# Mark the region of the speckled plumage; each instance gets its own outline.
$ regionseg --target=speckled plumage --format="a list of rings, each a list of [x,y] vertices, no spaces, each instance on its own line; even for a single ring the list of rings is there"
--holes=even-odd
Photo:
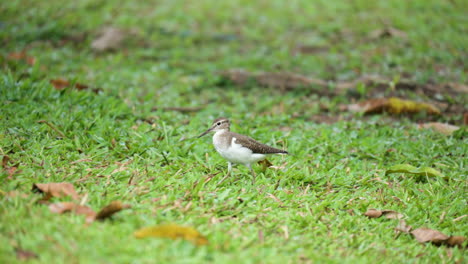
[[[199,136],[200,137],[212,131],[216,131],[213,137],[213,143],[218,153],[224,158],[228,160],[228,170],[231,171],[231,163],[241,164],[245,165],[253,171],[251,165],[252,164],[261,160],[265,159],[267,154],[288,154],[287,151],[274,148],[259,142],[247,136],[236,133],[230,131],[230,121],[226,118],[216,118],[214,121],[212,126],[206,131]]]

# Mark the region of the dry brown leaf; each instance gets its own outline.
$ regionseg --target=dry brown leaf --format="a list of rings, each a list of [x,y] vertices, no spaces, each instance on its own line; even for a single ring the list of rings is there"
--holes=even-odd
[[[401,98],[392,97],[390,98],[378,98],[372,99],[356,104],[352,104],[348,106],[348,110],[354,112],[361,112],[367,114],[386,112],[393,114],[412,114],[420,112],[426,112],[430,114],[436,115],[440,115],[440,110],[436,107],[432,105],[425,103],[421,103],[413,101],[400,99]]]
[[[382,213],[385,217],[385,218],[390,219],[402,219],[404,217],[403,214],[397,212],[392,210],[383,210]]]
[[[395,231],[399,232],[408,233],[412,230],[412,227],[407,224],[405,220],[400,220],[399,223],[395,229]]]
[[[305,45],[298,45],[293,49],[292,53],[293,55],[304,54],[312,54],[323,53],[328,52],[329,48],[324,46]]]
[[[221,76],[226,79],[237,85],[241,86],[246,84],[249,80],[253,78],[253,74],[249,72],[242,69],[231,69],[220,72],[220,76]]]
[[[63,90],[65,88],[70,86],[70,82],[68,80],[62,79],[53,79],[49,81],[54,87],[57,90]]]
[[[119,49],[123,43],[125,39],[129,37],[130,33],[126,30],[114,27],[106,27],[101,30],[100,35],[91,43],[91,47],[94,51],[101,52],[115,50]]]
[[[314,91],[326,96],[338,95],[347,93],[360,85],[373,88],[369,91],[371,96],[377,97],[389,91],[393,92],[391,96],[396,96],[403,91],[409,91],[428,96],[435,97],[441,94],[448,94],[452,96],[456,96],[461,93],[468,93],[468,86],[462,84],[452,83],[443,83],[435,84],[431,83],[421,84],[406,78],[400,78],[397,83],[391,78],[384,77],[377,75],[364,75],[353,80],[334,82],[288,72],[281,72],[277,73],[267,72],[251,72],[241,69],[229,69],[218,73],[224,79],[228,80],[234,84],[240,86],[246,85],[250,82],[254,82],[260,85],[288,90],[300,88],[304,87],[315,88]],[[421,108],[431,113],[439,114],[440,110],[436,107],[431,105],[417,103],[417,108]],[[361,112],[362,106],[356,105],[350,108],[358,108]],[[397,106],[402,104],[402,102],[397,102]],[[331,86],[335,88],[332,90],[328,89]],[[409,110],[414,108],[412,105]],[[405,112],[409,109],[404,108]],[[385,109],[379,109],[380,112]]]
[[[53,213],[61,214],[69,212],[80,215],[85,215],[86,217],[86,222],[89,223],[93,222],[96,216],[96,212],[93,211],[90,207],[82,205],[77,204],[73,202],[61,202],[57,203],[54,203],[49,205],[49,210]]]
[[[119,201],[113,201],[108,205],[101,209],[97,214],[95,218],[97,220],[102,220],[106,219],[110,217],[114,214],[124,209],[127,209],[131,207],[131,206],[127,204],[123,204]]]
[[[400,38],[406,38],[407,36],[407,34],[405,32],[392,27],[386,27],[384,28],[375,30],[369,33],[369,38],[373,40],[377,39],[393,37]]]
[[[391,210],[382,210],[372,209],[368,209],[368,210],[364,215],[369,217],[370,218],[378,218],[382,216],[385,216],[385,218],[390,219],[399,219],[403,218],[403,215],[395,211]]]
[[[25,261],[31,259],[37,259],[38,257],[39,256],[35,253],[31,251],[26,250],[19,248],[15,248],[16,257],[18,260]]]
[[[60,78],[58,79],[54,79],[50,80],[50,82],[55,89],[60,91],[68,87],[72,87],[71,82],[65,79]],[[97,93],[101,91],[101,89],[100,88],[96,88],[90,89],[90,87],[88,85],[79,83],[74,83],[73,87],[77,90],[81,91],[84,90],[90,90],[95,93]]]
[[[23,61],[32,66],[33,65],[36,63],[36,59],[34,57],[27,55],[26,51],[23,51],[19,52],[13,52],[7,55],[7,58],[10,60],[19,61]]]
[[[462,247],[464,242],[465,242],[466,238],[462,236],[452,236],[444,243],[448,246],[453,247],[457,246],[458,247]]]
[[[224,71],[220,72],[220,74],[223,78],[227,79],[237,85],[246,85],[248,81],[253,80],[260,85],[270,87],[284,89],[288,90],[297,88],[314,86],[315,87],[328,87],[328,83],[325,81],[293,73],[287,72],[277,72],[279,73],[269,72],[252,73],[241,69],[233,69]]]
[[[427,228],[420,228],[413,230],[411,233],[419,243],[425,243],[429,242],[433,244],[438,246],[441,245],[445,245],[451,247],[456,247],[454,246],[462,247],[464,242],[466,238],[462,236],[448,236],[444,234],[439,231]]]
[[[262,168],[263,172],[264,171],[268,168],[273,165],[269,160],[265,159],[258,162],[258,164],[260,164]]]
[[[468,85],[459,83],[452,82],[448,83],[445,85],[450,87],[455,91],[456,91],[460,93],[468,93]]]
[[[37,192],[44,193],[46,198],[59,197],[69,196],[73,198],[76,201],[79,197],[72,184],[70,183],[63,182],[61,183],[48,183],[42,184],[38,183],[34,184],[32,190]]]
[[[270,87],[285,89],[292,89],[304,87],[314,86],[327,87],[328,83],[322,80],[303,76],[298,74],[286,72],[275,73],[271,73],[265,72],[267,73],[260,73],[255,76],[256,81],[261,85],[265,86]]]
[[[367,212],[364,213],[364,215],[370,218],[380,218],[378,217],[382,216],[382,211],[374,209],[368,209]]]
[[[160,225],[152,227],[148,227],[137,230],[133,235],[137,238],[142,238],[153,237],[162,238],[179,239],[183,239],[191,242],[197,245],[204,245],[208,244],[208,240],[196,230],[194,228],[181,226],[174,224],[163,224],[165,225]]]
[[[8,168],[8,164],[10,160],[10,157],[8,155],[4,155],[2,159],[2,167],[3,169],[7,169]]]
[[[6,170],[8,174],[8,179],[12,179],[14,174],[15,174],[18,168],[16,167],[11,167]]]
[[[54,213],[61,214],[69,212],[80,215],[86,215],[86,222],[90,223],[96,220],[104,220],[110,217],[114,214],[122,210],[130,207],[129,205],[123,204],[119,201],[113,201],[108,205],[103,208],[97,213],[89,207],[72,202],[64,202],[54,203],[49,205],[49,210]]]
[[[15,164],[16,165],[9,166],[10,160],[11,160],[9,156],[8,155],[4,155],[2,159],[2,167],[4,170],[8,175],[8,179],[12,179],[14,174],[17,172],[19,163]]]
[[[459,129],[459,127],[457,126],[452,125],[444,123],[436,122],[431,122],[423,124],[422,125],[421,123],[420,128],[431,129],[446,135],[450,135],[455,131]]]
[[[440,244],[449,239],[449,236],[446,235],[436,230],[431,229],[427,228],[418,228],[412,231],[411,232],[411,233],[415,238],[418,242],[423,243],[430,242],[436,244]]]
[[[54,203],[49,205],[49,210],[54,213],[61,214],[69,212],[73,212],[77,214],[81,214],[90,215],[95,214],[95,213],[90,207],[82,205],[77,204],[73,202],[57,202],[59,203]]]

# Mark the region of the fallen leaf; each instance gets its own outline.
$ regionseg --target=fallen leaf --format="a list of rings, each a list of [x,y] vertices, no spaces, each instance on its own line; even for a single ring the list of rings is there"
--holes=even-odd
[[[399,223],[395,229],[395,231],[399,232],[408,233],[412,230],[412,227],[407,224],[405,220],[404,221],[403,219],[399,221]]]
[[[311,54],[324,53],[329,51],[329,48],[324,46],[305,45],[298,45],[293,49],[292,53],[293,55],[304,54]]]
[[[457,126],[452,125],[444,123],[436,122],[428,122],[430,123],[421,124],[420,127],[423,128],[428,129],[432,129],[436,131],[446,135],[450,135],[455,131],[459,129],[459,127]]]
[[[75,83],[75,88],[80,91],[83,90],[85,90],[89,88],[89,86],[84,84],[79,83]]]
[[[2,167],[3,169],[7,169],[8,167],[8,162],[10,161],[10,157],[8,155],[4,155],[2,159]]]
[[[373,40],[377,39],[394,37],[399,38],[407,38],[407,34],[405,32],[392,27],[386,27],[382,29],[373,30],[375,31],[370,32],[368,37]]]
[[[67,81],[69,80],[58,78],[60,79],[54,79],[50,80],[50,82],[53,86],[55,89],[60,91],[68,87],[70,87],[72,86],[70,81]],[[95,93],[97,93],[101,91],[101,89],[100,88],[96,88],[90,89],[91,88],[87,85],[76,82],[73,86],[76,90],[81,91],[86,90],[90,90]]]
[[[268,168],[273,165],[269,160],[265,159],[258,162],[258,164],[260,164],[262,168],[263,172],[264,171]]]
[[[410,232],[415,238],[418,242],[422,243],[431,242],[435,244],[439,244],[449,239],[449,236],[446,235],[436,230],[431,229],[427,228],[418,228]]]
[[[302,88],[313,88],[315,93],[316,92],[326,96],[331,96],[356,93],[354,94],[360,94],[354,90],[361,86],[372,88],[368,91],[367,96],[380,97],[384,94],[391,92],[391,96],[400,96],[402,91],[411,91],[422,95],[431,97],[435,99],[440,98],[441,94],[447,94],[452,96],[457,96],[468,91],[468,86],[455,83],[428,83],[422,84],[411,80],[407,78],[400,78],[397,82],[392,78],[383,77],[378,75],[363,75],[353,80],[341,81],[324,80],[289,72],[250,72],[243,69],[228,69],[217,73],[223,80],[227,80],[238,86],[245,86],[252,82],[260,85],[287,90]],[[405,105],[404,112],[409,110],[426,111],[432,113],[439,114],[440,110],[436,106],[404,100],[398,99],[401,101],[391,102],[396,104],[396,111],[401,111],[401,105]],[[408,107],[404,102],[412,102]],[[359,108],[363,108],[358,105],[353,108]]]
[[[124,209],[127,209],[131,207],[130,205],[124,204],[123,204],[119,201],[113,201],[108,205],[101,209],[97,214],[95,218],[97,220],[102,220],[106,219],[110,217],[114,214]]]
[[[106,27],[101,30],[100,34],[91,44],[91,48],[96,51],[100,52],[116,50],[120,48],[124,41],[126,39],[129,37],[130,33],[126,30],[114,27]]]
[[[413,230],[411,233],[419,243],[425,243],[429,242],[433,244],[438,246],[441,245],[445,245],[451,247],[456,247],[454,246],[462,247],[464,242],[466,238],[462,236],[448,236],[444,234],[439,231],[427,228],[420,228]]]
[[[36,192],[44,193],[47,198],[49,199],[53,197],[60,197],[69,196],[73,198],[76,201],[79,197],[72,184],[70,183],[63,182],[61,183],[50,183],[42,184],[38,183],[34,184],[32,190]]]
[[[328,87],[328,82],[322,80],[309,77],[293,73],[287,72],[277,72],[279,73],[269,72],[252,73],[241,69],[231,69],[220,72],[221,76],[226,79],[237,85],[242,86],[248,84],[248,82],[252,80],[256,82],[260,85],[270,87],[283,89],[287,90],[299,88],[304,87]]]
[[[421,112],[426,112],[433,115],[438,115],[441,113],[439,109],[431,104],[423,103],[407,100],[399,99],[401,98],[392,97],[390,98],[378,98],[372,99],[356,104],[352,104],[348,106],[348,110],[354,112],[361,112],[365,114],[369,114],[387,112],[393,114],[413,114]]]
[[[14,174],[15,174],[18,168],[16,167],[11,167],[6,170],[8,174],[8,179],[12,179]]]
[[[61,214],[69,212],[80,215],[85,215],[86,217],[86,222],[89,223],[93,222],[96,216],[96,212],[91,209],[91,208],[87,206],[81,205],[71,202],[57,202],[59,203],[54,203],[49,205],[49,210],[53,213]]]
[[[382,210],[372,209],[368,209],[368,211],[364,213],[364,215],[369,217],[370,218],[378,218],[382,216],[385,216],[385,218],[390,219],[399,219],[403,218],[403,216],[402,214],[392,210]]]
[[[438,177],[447,178],[442,173],[433,168],[427,167],[417,168],[411,165],[407,164],[398,164],[391,167],[386,171],[386,175],[394,173],[407,173],[422,176],[434,177]]]
[[[69,212],[73,212],[77,214],[83,214],[88,215],[95,214],[95,213],[90,207],[74,203],[75,202],[57,202],[59,203],[54,203],[49,205],[49,210],[54,213],[61,214]]]
[[[404,217],[403,214],[397,212],[392,210],[383,210],[382,213],[387,219],[400,219]]]
[[[37,259],[38,257],[39,256],[35,253],[31,251],[26,250],[19,248],[15,248],[15,250],[16,256],[18,260],[25,261],[31,259]]]
[[[462,236],[450,236],[448,240],[444,242],[447,245],[451,247],[456,247],[454,246],[462,247],[464,242],[465,242],[466,238]]]
[[[451,83],[447,83],[446,86],[450,87],[454,90],[460,93],[468,93],[468,85],[460,83],[450,82]]]
[[[50,80],[50,82],[54,87],[55,89],[59,90],[63,90],[65,88],[70,86],[70,82],[68,80],[62,79],[54,79]]]
[[[364,213],[364,215],[370,218],[377,218],[381,216],[382,216],[382,212],[380,210],[372,209],[368,209],[368,211]]]
[[[33,65],[36,63],[36,59],[34,57],[27,55],[26,51],[22,51],[20,52],[13,52],[9,54],[8,54],[7,58],[10,60],[19,61],[23,61],[32,66]]]
[[[159,238],[182,239],[189,241],[197,245],[204,245],[208,244],[208,240],[196,230],[194,228],[181,226],[174,224],[166,224],[164,225],[160,225],[152,227],[148,227],[137,230],[133,235],[137,238],[155,237]]]
[[[260,73],[255,76],[256,81],[261,85],[265,86],[270,87],[285,89],[291,89],[305,87],[315,86],[326,87],[328,84],[324,80],[316,79],[293,73],[286,72],[274,73],[267,72],[265,73]]]
[[[11,160],[9,156],[8,155],[4,155],[2,159],[2,167],[4,170],[8,175],[8,179],[12,179],[14,174],[16,173],[18,169],[19,163],[15,164],[16,165],[9,166],[9,164]]]

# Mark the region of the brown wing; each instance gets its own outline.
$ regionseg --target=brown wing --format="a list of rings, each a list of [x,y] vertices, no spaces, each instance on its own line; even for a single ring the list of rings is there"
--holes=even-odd
[[[236,139],[235,143],[241,144],[242,145],[250,149],[255,153],[260,154],[275,154],[279,153],[288,154],[288,152],[284,150],[277,149],[261,143],[249,137],[239,134],[232,132],[230,132],[230,142],[234,136]]]

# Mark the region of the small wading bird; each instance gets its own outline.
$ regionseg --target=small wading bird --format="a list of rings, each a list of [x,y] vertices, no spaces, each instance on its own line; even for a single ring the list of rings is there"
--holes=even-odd
[[[199,138],[211,132],[215,132],[213,139],[213,145],[219,154],[228,161],[228,173],[225,178],[220,181],[220,183],[225,180],[226,177],[230,175],[232,168],[232,163],[245,165],[250,169],[254,181],[255,177],[255,174],[252,168],[252,164],[265,159],[267,154],[288,154],[288,151],[277,149],[261,143],[247,136],[235,133],[230,131],[230,121],[226,118],[217,118],[213,123],[211,127],[200,135],[197,137]]]

